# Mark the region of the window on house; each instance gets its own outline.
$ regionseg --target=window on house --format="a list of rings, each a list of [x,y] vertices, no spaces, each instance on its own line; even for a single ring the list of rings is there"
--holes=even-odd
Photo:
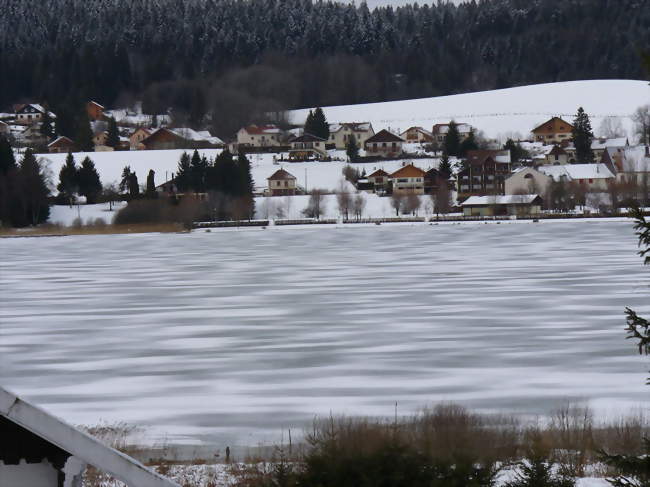
[[[387,145],[384,141],[384,143],[382,143],[382,147],[387,147]]]
[[[285,181],[284,184],[285,187],[288,187],[288,181]]]

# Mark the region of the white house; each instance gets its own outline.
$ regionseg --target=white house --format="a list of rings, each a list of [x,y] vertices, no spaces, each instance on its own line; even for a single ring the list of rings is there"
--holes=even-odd
[[[282,145],[283,134],[280,128],[274,125],[250,125],[240,129],[237,133],[237,145],[247,147],[274,147]]]
[[[503,195],[481,196],[471,196],[461,204],[465,216],[484,216],[507,215],[515,215],[519,216],[541,214],[542,198],[536,194],[527,194],[525,195]]]
[[[21,399],[12,393],[0,387],[0,487],[81,487],[81,477],[87,465],[91,465],[115,478],[130,487],[180,487],[176,483],[156,473],[130,457],[103,444],[91,436]]]
[[[35,104],[27,104],[17,105],[15,108],[15,123],[23,125],[29,125],[41,122],[46,112],[51,119],[56,119],[56,115],[53,113],[46,110],[42,105],[33,103]]]
[[[329,125],[329,134],[328,144],[334,144],[336,149],[342,150],[346,149],[348,143],[351,138],[355,139],[358,147],[362,148],[366,140],[375,134],[374,130],[370,122],[363,122],[355,123],[335,123]]]
[[[551,177],[557,181],[564,179],[565,181],[578,183],[584,186],[586,190],[591,192],[598,191],[606,191],[608,188],[608,182],[614,180],[615,176],[605,164],[595,163],[597,164],[571,164],[556,166],[541,166],[536,168],[541,172]]]

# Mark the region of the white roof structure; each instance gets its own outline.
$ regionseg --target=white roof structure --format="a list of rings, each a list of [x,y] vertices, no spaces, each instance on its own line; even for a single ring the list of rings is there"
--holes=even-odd
[[[639,146],[626,148],[622,158],[622,166],[623,172],[650,172],[650,156],[646,154],[646,148],[641,145]]]
[[[0,416],[5,417],[12,422],[64,450],[82,461],[103,471],[131,487],[179,487],[178,484],[156,473],[130,457],[101,443],[96,439],[72,426],[21,399],[12,393],[0,387]]]
[[[527,195],[504,195],[482,196],[471,196],[460,205],[462,206],[486,206],[497,205],[520,204],[530,204],[540,197],[536,194],[531,194]]]
[[[209,131],[196,131],[190,128],[175,128],[171,129],[168,129],[180,136],[188,140],[200,142],[204,141],[214,145],[224,144],[220,138],[211,135]]]
[[[595,163],[590,164],[578,164],[556,165],[548,165],[540,166],[536,169],[550,177],[557,181],[563,178],[570,180],[599,179],[607,179],[615,177],[605,164]]]
[[[371,128],[371,122],[343,122],[341,123],[333,123],[329,124],[329,129],[330,133],[334,133],[339,131],[344,128],[347,127],[351,129],[356,132],[368,132]]]
[[[627,137],[619,137],[621,138],[605,139],[596,139],[592,140],[591,146],[592,150],[599,150],[609,148],[623,148],[629,145]]]

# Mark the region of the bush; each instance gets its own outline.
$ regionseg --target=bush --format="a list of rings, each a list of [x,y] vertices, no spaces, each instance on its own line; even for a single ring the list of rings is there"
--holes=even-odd
[[[193,222],[203,218],[207,218],[207,209],[203,201],[190,197],[185,197],[178,202],[174,202],[170,200],[151,200],[143,199],[130,201],[127,206],[121,209],[115,216],[113,223],[117,225],[139,224],[176,223],[181,223],[187,227],[191,227]]]

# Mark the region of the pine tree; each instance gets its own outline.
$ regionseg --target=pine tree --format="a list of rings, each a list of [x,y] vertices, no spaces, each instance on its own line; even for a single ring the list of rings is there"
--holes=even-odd
[[[464,158],[469,151],[478,149],[478,145],[475,138],[474,131],[471,129],[469,135],[461,142],[460,147],[460,156]]]
[[[580,106],[574,119],[572,135],[576,153],[576,159],[578,163],[592,163],[594,160],[594,155],[591,146],[594,135],[591,126],[588,114],[584,110],[581,106]]]
[[[50,115],[48,110],[46,109],[43,115],[41,125],[39,130],[42,135],[49,140],[53,138],[55,132]]]
[[[94,151],[93,134],[88,116],[86,110],[84,109],[77,118],[76,127],[75,144],[78,149],[83,152],[89,152]]]
[[[447,153],[450,156],[459,156],[461,151],[461,145],[460,136],[457,125],[453,120],[449,124],[447,134],[445,135],[443,151]]]
[[[238,155],[238,160],[237,164],[239,169],[240,181],[239,196],[246,208],[247,214],[249,215],[249,219],[253,216],[255,211],[254,188],[254,182],[251,171],[251,164],[243,151],[240,151]]]
[[[191,163],[189,154],[184,151],[180,158],[174,182],[179,192],[183,193],[189,190],[191,186]]]
[[[205,192],[205,185],[207,164],[207,160],[205,157],[201,157],[197,150],[194,151],[190,161],[190,187],[194,192],[199,193]]]
[[[601,452],[602,460],[608,465],[617,469],[620,475],[609,481],[614,487],[650,487],[650,439],[644,437],[644,454],[639,456],[628,454],[621,454],[615,455]],[[626,308],[627,325],[626,330],[629,339],[635,340],[640,354],[650,355],[650,321],[641,317],[633,310]],[[644,259],[644,265],[650,265],[650,222],[645,217],[640,207],[636,205],[631,208],[631,214],[635,220],[635,228],[641,249],[638,254]],[[650,378],[647,383],[650,384]]]
[[[112,116],[108,122],[107,146],[115,148],[119,145],[120,139],[118,128],[115,120]]]
[[[123,169],[119,186],[119,189],[121,193],[126,193],[129,188],[129,183],[131,176],[132,172],[130,168],[130,166],[125,166]]]
[[[129,194],[131,198],[135,198],[139,197],[140,193],[139,183],[138,180],[137,176],[135,172],[131,172],[129,176],[128,185]]]
[[[70,153],[68,153],[64,164],[61,168],[59,174],[59,182],[57,186],[57,189],[62,200],[70,204],[73,202],[75,193],[79,192],[79,178],[78,169],[75,163],[74,156]]]
[[[310,109],[306,118],[303,129],[304,133],[315,135],[313,132],[315,130],[314,123],[314,115],[312,110]]]
[[[156,188],[155,183],[155,171],[151,168],[147,176],[146,185],[146,190],[145,197],[151,199],[156,198],[157,196]]]
[[[101,193],[102,187],[99,175],[95,167],[94,163],[89,157],[85,157],[78,172],[79,193],[86,197],[87,204],[94,204]]]
[[[13,151],[8,139],[0,134],[0,176],[8,173],[13,170],[17,169],[17,167]]]
[[[349,161],[353,163],[357,161],[359,157],[359,147],[357,143],[356,136],[355,138],[353,133],[349,138],[346,145],[346,153],[348,157]]]
[[[14,226],[36,225],[45,222],[49,217],[50,208],[48,199],[49,195],[48,185],[43,171],[32,150],[28,149],[25,153],[21,162],[17,175],[18,188],[17,193],[19,200],[19,210],[14,216]]]
[[[313,127],[310,133],[327,141],[329,137],[329,125],[326,118],[322,108],[319,107],[315,109],[313,115]]]
[[[523,149],[519,143],[517,143],[511,139],[508,139],[502,148],[505,150],[509,150],[510,152],[512,162],[518,162],[528,157],[528,152],[524,149]]]
[[[439,173],[441,178],[447,180],[451,177],[452,169],[448,154],[445,152],[443,152],[438,168]]]

